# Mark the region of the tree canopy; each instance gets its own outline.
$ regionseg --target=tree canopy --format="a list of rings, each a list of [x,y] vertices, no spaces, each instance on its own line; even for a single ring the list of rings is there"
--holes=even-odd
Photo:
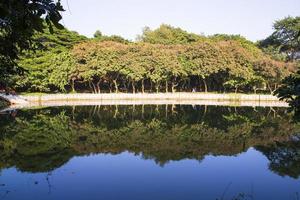
[[[61,17],[60,11],[64,11],[60,1],[46,0],[31,0],[27,1],[13,0],[1,0],[0,5],[0,81],[2,84],[10,80],[10,75],[16,73],[20,71],[15,62],[19,55],[22,50],[26,49],[30,49],[32,46],[32,37],[36,31],[40,32],[44,29],[46,24],[48,26],[50,31],[52,32],[54,26],[60,28],[63,26],[59,24]]]
[[[197,42],[190,44],[176,44],[172,45],[143,43],[124,43],[109,41],[86,40],[83,42],[79,42],[84,38],[79,37],[79,41],[73,41],[77,44],[70,48],[64,48],[57,52],[57,47],[52,51],[47,51],[47,55],[42,50],[42,56],[38,57],[35,55],[31,58],[26,56],[19,64],[29,71],[24,77],[17,77],[17,87],[21,89],[35,91],[50,91],[54,89],[64,91],[88,91],[97,93],[106,91],[123,92],[163,92],[190,91],[194,88],[197,91],[232,91],[255,92],[260,89],[273,92],[277,87],[281,79],[287,76],[293,71],[295,67],[294,63],[288,63],[273,60],[257,49],[253,51],[243,47],[240,42],[234,41],[207,41]]]
[[[299,70],[295,73],[290,75],[283,80],[282,83],[281,87],[276,90],[275,93],[281,100],[285,100],[289,103],[291,107],[295,112],[295,119],[299,120],[300,118],[300,70]]]
[[[157,29],[153,30],[146,28],[143,33],[135,43],[118,36],[106,36],[99,31],[95,31],[94,38],[86,38],[66,29],[58,29],[54,27],[53,32],[47,28],[40,32],[36,32],[32,39],[36,52],[27,51],[21,54],[18,64],[25,69],[25,74],[13,76],[14,87],[19,91],[57,92],[55,91],[72,92],[78,91],[99,93],[104,92],[148,92],[207,91],[228,92],[274,92],[280,84],[281,80],[296,71],[297,65],[295,61],[287,61],[273,58],[275,57],[265,53],[254,43],[239,35],[216,34],[211,36],[197,35],[169,25],[163,24]]]
[[[300,59],[300,18],[299,16],[295,17],[291,17],[289,16],[275,22],[273,26],[274,30],[274,31],[269,37],[264,40],[260,41],[260,46],[267,49],[270,53],[270,51],[274,53],[276,50],[280,53],[284,53],[289,60],[293,60]]]
[[[300,63],[300,17],[286,17],[285,19],[279,20],[274,23],[274,30],[273,34],[263,41],[261,41],[261,46],[267,49],[267,51],[271,52],[276,55],[279,53],[284,55],[285,59],[292,61],[298,64],[298,69],[295,73],[291,74],[283,79],[281,86],[274,93],[282,100],[287,101],[295,112],[295,118],[299,120],[300,116]]]
[[[99,30],[97,30],[94,34],[94,40],[99,41],[113,41],[127,44],[127,43],[131,42],[128,40],[123,38],[123,37],[116,35],[106,36],[108,35],[103,35],[101,31]]]
[[[24,69],[24,73],[15,75],[13,79],[19,89],[23,90],[30,91],[50,91],[49,83],[58,79],[64,74],[56,74],[57,68],[72,67],[71,62],[66,66],[65,60],[62,59],[75,44],[88,38],[82,36],[75,32],[64,29],[58,29],[54,27],[52,34],[48,28],[44,28],[43,32],[36,32],[32,39],[33,43],[35,44],[34,51],[30,50],[23,51],[20,55],[17,64]],[[55,79],[52,77],[57,76]]]
[[[155,44],[186,44],[198,41],[205,38],[200,35],[189,33],[179,28],[176,28],[166,24],[162,24],[158,29],[152,30],[148,27],[144,27],[142,35],[138,35],[137,40],[140,41]]]

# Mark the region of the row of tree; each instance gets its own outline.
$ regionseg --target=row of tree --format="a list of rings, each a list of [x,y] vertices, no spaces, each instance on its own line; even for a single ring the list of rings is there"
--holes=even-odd
[[[105,36],[99,30],[94,34],[94,38],[90,39],[65,29],[58,29],[54,27],[53,32],[46,28],[42,33],[37,31],[32,40],[35,45],[35,51],[28,51],[22,54],[18,62],[24,73],[11,76],[6,83],[14,86],[18,91],[45,92],[54,92],[87,91],[96,93],[105,92],[164,92],[189,91],[248,92],[254,92],[258,90],[271,93],[278,88],[283,78],[287,77],[296,70],[297,66],[295,43],[293,39],[287,40],[285,33],[293,35],[289,32],[290,22],[300,21],[297,17],[292,19],[289,17],[275,23],[277,30],[267,39],[256,44],[238,35],[229,35],[219,34],[208,37],[187,32],[179,28],[175,28],[164,24],[157,29],[153,30],[145,28],[142,35],[138,37],[136,42],[131,42],[119,36]],[[277,46],[284,43],[279,39],[287,41],[285,45]],[[289,25],[284,27],[276,23]]]
[[[244,92],[269,89],[271,93],[275,89],[282,79],[295,69],[294,63],[287,63],[273,60],[269,57],[262,54],[256,54],[244,48],[237,41],[199,42],[186,45],[169,45],[144,43],[124,44],[112,42],[96,42],[92,41],[76,45],[68,56],[69,60],[66,58],[62,59],[71,64],[64,81],[65,85],[61,83],[62,79],[53,84],[64,86],[60,88],[65,89],[66,84],[70,84],[74,91],[76,82],[85,83],[90,86],[92,92],[99,93],[103,89],[117,92],[121,89],[135,93],[137,90],[141,92],[148,91],[164,92],[187,91],[195,90],[200,91],[229,91],[241,89]],[[66,70],[61,68],[56,68],[53,72],[56,74],[62,74]]]
[[[35,35],[35,41],[42,41],[43,45],[34,52],[25,53],[19,63],[27,72],[23,75],[17,75],[12,79],[19,91],[40,91],[44,92],[55,91],[88,91],[96,93],[111,91],[109,92],[164,92],[187,91],[230,91],[255,92],[259,90],[273,92],[278,86],[281,80],[295,70],[296,62],[286,62],[282,60],[277,60],[264,53],[253,43],[240,36],[218,35],[207,37],[190,33],[167,25],[162,25],[156,30],[145,29],[143,35],[139,37],[139,42],[130,42],[117,36],[107,37],[96,31],[94,39],[88,39],[66,29],[56,30],[52,36],[47,29],[44,33]]]

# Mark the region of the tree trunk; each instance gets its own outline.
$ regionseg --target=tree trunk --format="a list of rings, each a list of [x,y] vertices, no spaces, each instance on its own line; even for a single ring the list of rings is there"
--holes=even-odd
[[[135,85],[135,81],[132,81],[132,88],[134,94],[136,92]]]
[[[235,90],[235,95],[238,91],[238,87],[236,87]]]
[[[142,104],[142,119],[144,119],[144,113],[145,111],[144,104]]]
[[[118,107],[118,105],[115,105],[115,110],[114,117],[112,118],[116,118],[119,112]]]
[[[176,105],[172,104],[171,109],[173,115],[175,113],[175,109]]]
[[[115,88],[115,92],[118,93],[119,92],[118,89],[118,85],[116,80],[113,80],[113,81]]]
[[[208,89],[207,84],[205,78],[201,79],[203,80],[205,92],[206,94],[208,91]]]
[[[133,106],[132,113],[132,119],[133,121],[133,117],[135,112],[135,104],[131,105]]]
[[[179,89],[179,91],[185,90],[184,89],[186,85],[187,84],[185,80],[184,79],[183,83]]]
[[[159,86],[158,82],[155,86],[156,88],[156,92],[159,93]]]
[[[123,88],[127,89],[126,90],[127,93],[128,91],[128,87],[124,81],[123,83]]]
[[[226,87],[223,85],[222,84],[223,89],[223,93],[226,93]]]
[[[97,87],[97,93],[101,93],[100,84],[101,80],[99,80],[96,85]]]
[[[109,83],[109,92],[112,93],[112,83]]]
[[[172,82],[172,93],[175,93],[176,92],[176,88],[175,87],[179,84],[174,84],[174,82]]]
[[[166,79],[165,84],[165,92],[168,93],[168,81]]]
[[[71,84],[72,92],[75,93],[76,92],[75,89],[75,85],[74,81],[75,83],[74,79],[72,79]]]
[[[153,90],[153,84],[151,80],[150,81],[150,90],[151,94]]]
[[[144,87],[145,89],[144,84],[144,78],[142,81],[142,93],[144,93],[145,92]]]
[[[124,84],[126,89],[126,92],[129,92],[130,91],[130,87],[131,83],[129,80],[127,84],[128,85]]]
[[[91,81],[88,81],[88,84],[92,92],[93,93],[94,93],[93,89],[91,85]]]
[[[97,93],[97,90],[95,85],[92,80],[91,82],[94,93]]]
[[[159,115],[159,105],[157,103],[156,106],[155,113],[156,111]]]
[[[74,123],[75,116],[75,112],[76,106],[72,106],[72,120]]]
[[[166,104],[165,107],[165,116],[167,120],[168,117],[168,104]]]
[[[271,89],[270,84],[267,84],[267,86],[271,94],[273,93],[272,88]]]

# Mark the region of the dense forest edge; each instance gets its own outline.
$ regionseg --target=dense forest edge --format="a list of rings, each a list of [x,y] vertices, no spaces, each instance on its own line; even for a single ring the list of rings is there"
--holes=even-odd
[[[16,62],[23,73],[16,73],[1,79],[2,88],[9,87],[18,92],[49,92],[54,93],[65,92],[88,92],[92,93],[113,92],[174,92],[178,91],[191,92],[211,92],[272,93],[281,85],[281,81],[297,70],[298,66],[298,54],[282,51],[283,47],[274,43],[270,38],[254,43],[238,35],[231,35],[219,34],[208,36],[193,34],[163,23],[158,29],[152,30],[146,27],[134,43],[119,36],[103,36],[100,31],[96,31],[93,38],[87,38],[65,28],[61,29],[53,27],[52,31],[45,27],[42,32],[35,32],[33,38],[34,50],[22,51]],[[299,22],[299,17],[293,18],[289,17],[275,23],[274,27],[283,21],[292,20]]]

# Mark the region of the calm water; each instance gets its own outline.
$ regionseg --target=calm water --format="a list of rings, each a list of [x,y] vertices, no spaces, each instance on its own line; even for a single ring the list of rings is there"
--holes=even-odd
[[[100,199],[108,200],[112,199],[163,200],[189,199],[222,200],[240,199],[273,200],[300,199],[300,125],[292,123],[292,118],[284,108],[268,108],[196,106],[173,106],[169,105],[149,106],[101,106],[63,107],[22,110],[0,115],[0,199],[12,200],[16,199],[29,200],[41,199],[46,200],[73,199],[71,200]]]

